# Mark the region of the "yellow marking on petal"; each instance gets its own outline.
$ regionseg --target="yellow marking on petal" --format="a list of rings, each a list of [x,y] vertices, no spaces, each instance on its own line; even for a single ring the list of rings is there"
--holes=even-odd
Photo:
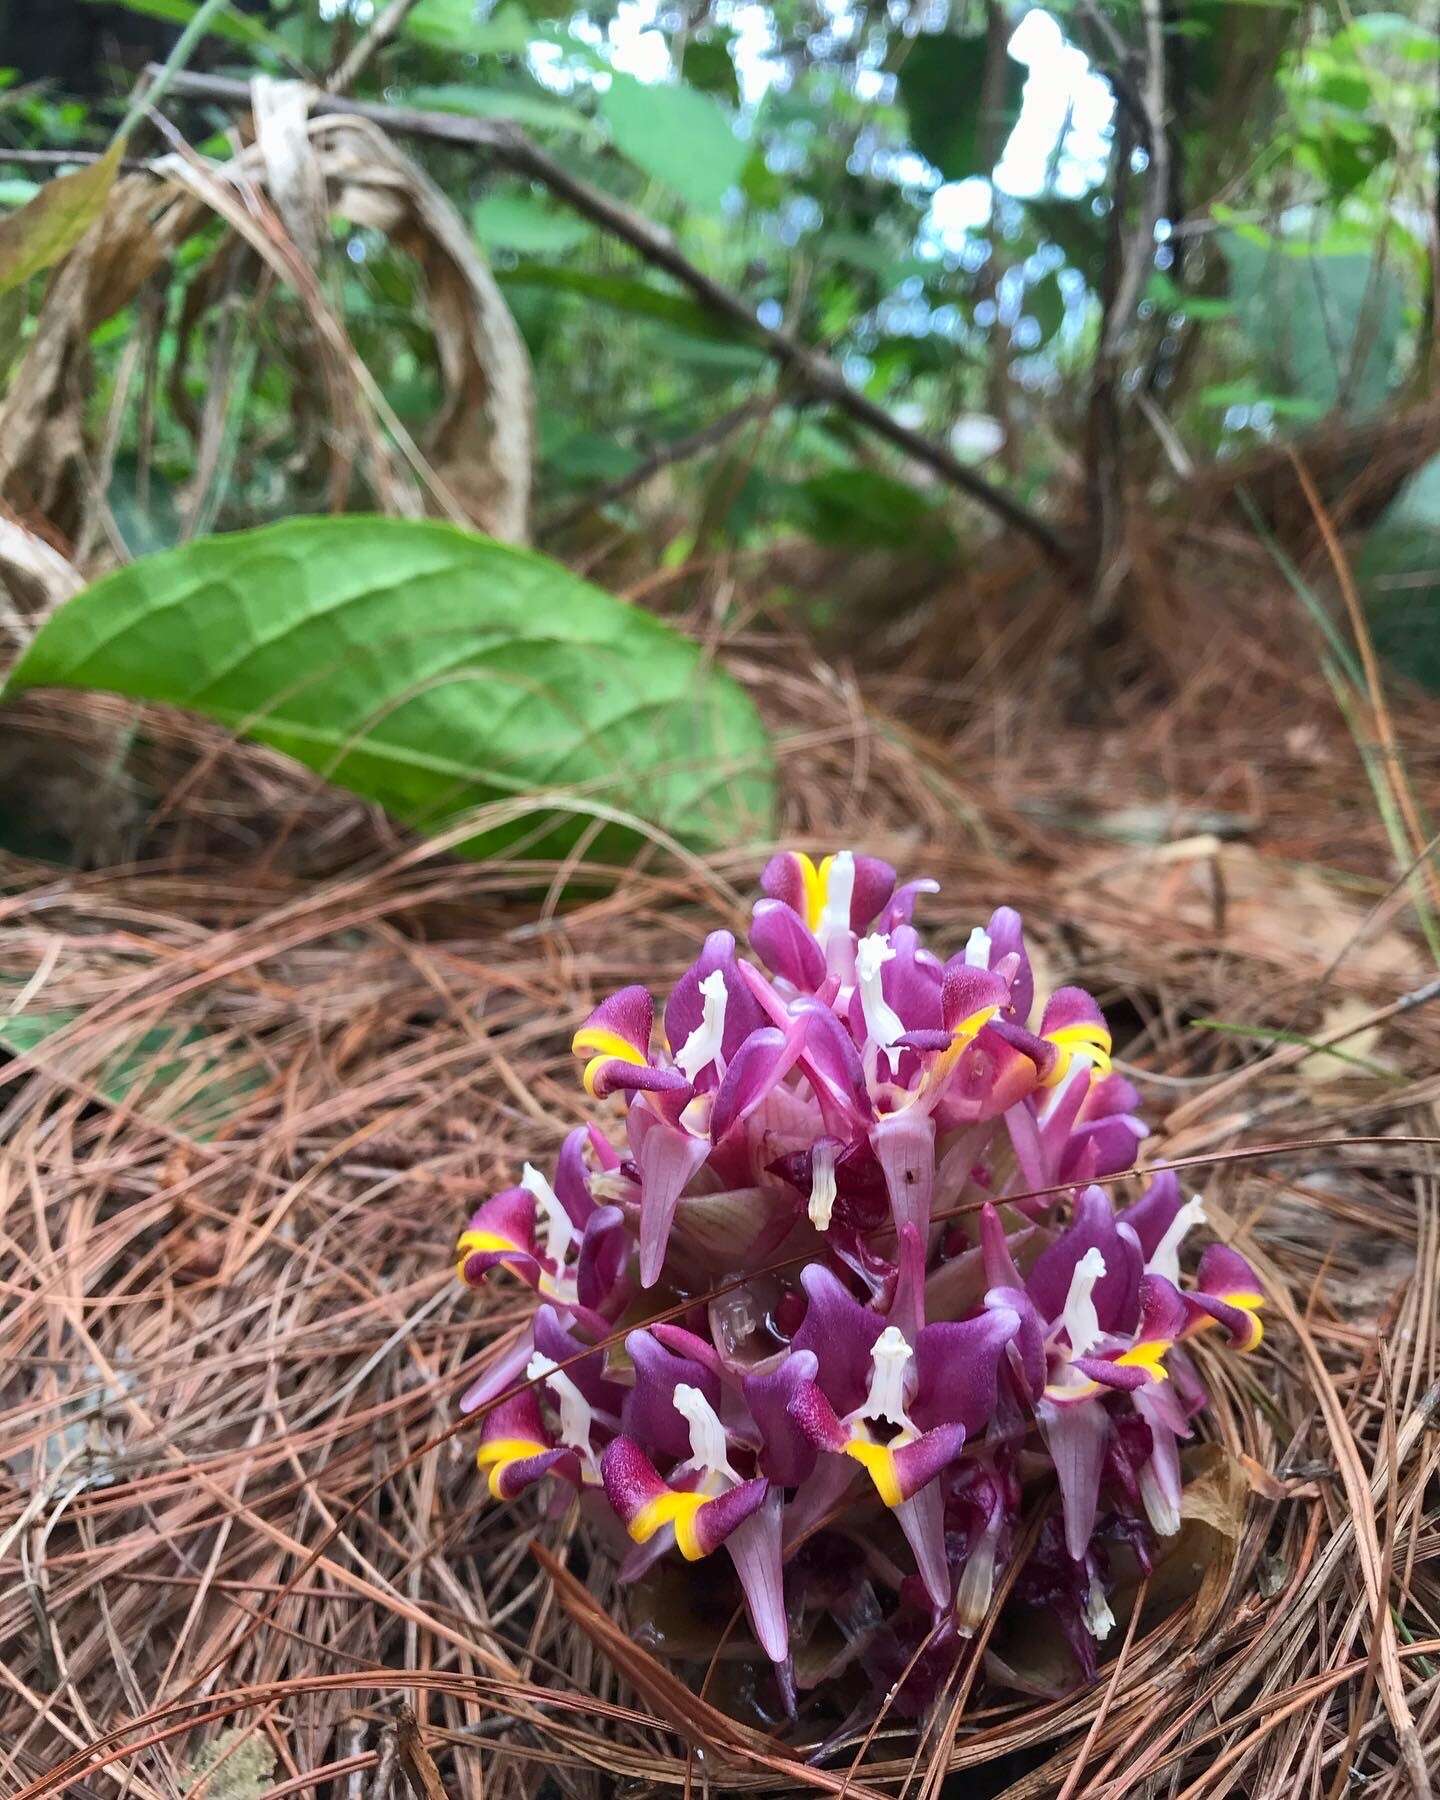
[[[1062,1405],[1085,1399],[1101,1391],[1102,1384],[1086,1376],[1080,1384],[1068,1384],[1054,1383],[1048,1384],[1044,1390],[1043,1397]]]
[[[978,1010],[965,1018],[954,1028],[950,1044],[935,1056],[923,1078],[905,1105],[913,1105],[923,1097],[927,1097],[946,1081],[965,1051],[984,1027],[999,1011],[998,1005],[992,1005]]]
[[[540,1441],[519,1438],[496,1438],[480,1445],[476,1458],[479,1469],[489,1469],[488,1485],[491,1496],[497,1500],[505,1500],[501,1485],[507,1472],[513,1465],[547,1453],[553,1447]]]
[[[1167,1380],[1169,1375],[1163,1363],[1163,1357],[1171,1346],[1170,1340],[1149,1340],[1139,1342],[1115,1359],[1117,1366],[1140,1367],[1148,1371],[1156,1382]]]
[[[582,1079],[586,1091],[592,1098],[597,1097],[595,1084],[600,1070],[608,1060],[618,1060],[638,1066],[646,1066],[648,1055],[618,1033],[606,1028],[582,1026],[572,1037],[572,1053],[589,1057]]]
[[[794,853],[801,877],[805,920],[812,933],[817,930],[823,913],[827,894],[829,873],[833,863],[833,856],[824,858],[818,869],[806,853]]]
[[[632,1540],[638,1544],[646,1543],[666,1524],[674,1526],[677,1544],[686,1560],[693,1561],[701,1559],[706,1553],[699,1543],[696,1528],[697,1515],[712,1497],[691,1491],[666,1490],[643,1505],[631,1521],[627,1529]]]
[[[883,1502],[890,1507],[900,1506],[904,1499],[899,1480],[894,1451],[890,1446],[877,1443],[865,1437],[856,1436],[845,1446],[845,1453],[861,1464],[869,1475]]]
[[[467,1230],[458,1240],[456,1252],[457,1258],[457,1276],[461,1281],[465,1280],[464,1270],[470,1255],[482,1252],[529,1256],[530,1252],[523,1246],[494,1232],[479,1230]]]
[[[1112,1068],[1112,1038],[1107,1028],[1097,1022],[1080,1022],[1069,1026],[1059,1027],[1043,1036],[1059,1051],[1054,1067],[1042,1085],[1049,1087],[1058,1085],[1068,1073],[1072,1055],[1078,1050],[1092,1059],[1091,1081],[1110,1073]]]
[[[1219,1293],[1207,1296],[1248,1315],[1253,1330],[1246,1340],[1234,1346],[1238,1353],[1249,1353],[1259,1346],[1264,1336],[1264,1326],[1258,1315],[1265,1302],[1265,1295],[1255,1292],[1244,1291],[1231,1293]],[[1192,1336],[1212,1326],[1221,1325],[1221,1321],[1208,1314],[1201,1314],[1183,1335]]]
[[[647,1060],[646,1054],[622,1035],[606,1028],[582,1026],[572,1037],[572,1052],[581,1055],[612,1057],[642,1066]]]

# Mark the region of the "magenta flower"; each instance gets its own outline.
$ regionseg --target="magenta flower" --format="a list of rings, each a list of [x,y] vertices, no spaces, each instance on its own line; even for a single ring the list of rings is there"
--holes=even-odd
[[[1013,1590],[1054,1614],[1086,1673],[1110,1623],[1108,1542],[1126,1541],[1144,1563],[1181,1521],[1181,1446],[1207,1396],[1185,1345],[1212,1327],[1237,1351],[1260,1342],[1263,1297],[1252,1270],[1233,1249],[1212,1242],[1187,1280],[1181,1251],[1204,1212],[1166,1169],[1118,1213],[1101,1181],[1130,1170],[1145,1134],[1134,1086],[1113,1068],[1111,1035],[1093,997],[1070,986],[1038,1002],[1019,915],[1001,907],[946,961],[924,946],[911,920],[928,880],[898,886],[889,864],[841,852],[819,864],[785,853],[765,867],[746,961],[727,932],[714,932],[657,1012],[644,987],[626,987],[597,1006],[573,1038],[589,1096],[620,1111],[623,1142],[583,1125],[567,1136],[551,1178],[527,1163],[520,1182],[479,1207],[459,1241],[459,1276],[470,1284],[515,1276],[537,1296],[530,1330],[463,1398],[484,1415],[478,1456],[496,1500],[512,1501],[539,1482],[572,1493],[621,1546],[626,1580],[675,1552],[683,1563],[724,1551],[786,1707],[798,1704],[789,1647],[828,1620],[882,1688],[910,1667],[907,1708],[950,1669],[988,1613],[1028,1509],[1052,1482],[1061,1502]]]

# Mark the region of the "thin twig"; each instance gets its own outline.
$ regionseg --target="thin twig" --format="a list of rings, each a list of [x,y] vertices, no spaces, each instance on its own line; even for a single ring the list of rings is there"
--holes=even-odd
[[[542,521],[540,532],[541,537],[558,535],[589,514],[638,490],[664,469],[688,460],[722,444],[747,423],[769,409],[775,403],[771,395],[751,397],[693,432],[661,444],[630,471],[593,489],[549,519]]]
[[[377,16],[366,33],[352,48],[325,83],[326,91],[333,94],[343,93],[352,87],[380,51],[394,38],[419,0],[391,0],[390,4]]]

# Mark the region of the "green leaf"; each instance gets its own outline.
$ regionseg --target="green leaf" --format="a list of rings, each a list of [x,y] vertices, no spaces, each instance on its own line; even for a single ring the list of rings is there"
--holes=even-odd
[[[487,195],[472,211],[472,225],[477,237],[489,249],[503,249],[525,254],[556,254],[573,249],[592,235],[592,228],[587,221],[529,194],[497,192]]]
[[[661,621],[588,585],[548,558],[436,523],[352,517],[303,519],[196,543],[141,560],[104,578],[50,615],[9,678],[6,696],[45,686],[91,688],[187,707],[288,754],[417,828],[436,830],[494,803],[463,848],[475,855],[510,846],[551,855],[580,841],[596,816],[613,822],[589,848],[601,857],[633,848],[652,824],[697,847],[714,847],[770,831],[775,793],[768,740],[750,700],[734,681],[712,670],[695,645]]]
[[[692,39],[686,44],[681,61],[681,74],[684,81],[695,89],[718,96],[732,106],[738,106],[740,98],[739,85],[730,47],[731,34],[727,33],[722,37],[704,40]]]
[[[1026,69],[1006,53],[1004,89],[998,113],[993,119],[982,118],[981,96],[988,52],[986,34],[965,36],[943,33],[918,37],[910,43],[897,74],[899,97],[907,112],[912,144],[950,182],[978,174],[989,175],[992,161],[982,153],[987,142],[993,143],[997,157],[1019,115]]]
[[[1440,691],[1440,456],[1435,456],[1417,470],[1371,530],[1356,567],[1357,578],[1364,595],[1375,646],[1396,668],[1434,693]]]
[[[499,275],[504,289],[534,287],[562,290],[621,312],[657,321],[698,338],[730,343],[737,339],[737,329],[684,294],[630,276],[526,262]]]
[[[1315,405],[1323,415],[1341,406],[1350,417],[1373,411],[1387,396],[1405,315],[1405,292],[1395,269],[1368,254],[1308,252],[1302,245],[1259,245],[1241,232],[1226,230],[1219,241],[1229,267],[1238,320],[1260,359],[1262,380],[1280,394]]]
[[[544,95],[491,87],[477,87],[461,83],[415,87],[408,95],[409,103],[417,108],[475,117],[507,119],[528,128],[575,133],[595,132],[594,121],[576,107]]]
[[[1048,342],[1060,328],[1066,315],[1066,303],[1058,278],[1058,272],[1052,270],[1027,287],[1024,294],[1023,309],[1039,326],[1041,344]]]
[[[841,467],[810,478],[797,486],[802,521],[818,542],[862,548],[906,549],[942,555],[950,545],[949,531],[932,501],[914,488],[881,472],[858,467]]]
[[[261,1078],[253,1066],[227,1070],[214,1051],[212,1038],[198,1027],[170,1026],[143,1031],[131,1043],[108,1053],[98,1067],[87,1070],[87,1081],[110,1103],[132,1105],[152,1118],[164,1117],[196,1136],[207,1137],[233,1110],[235,1101],[258,1086]],[[29,1011],[0,1018],[0,1046],[15,1058],[42,1051],[46,1043],[82,1017],[76,1009]]]
[[[61,259],[73,248],[102,210],[118,171],[124,145],[120,138],[93,164],[47,181],[27,204],[0,221],[0,294],[10,290]]]
[[[533,24],[522,8],[513,4],[502,4],[484,24],[477,20],[474,0],[420,0],[420,4],[408,15],[403,26],[404,34],[434,49],[459,51],[474,54],[523,55],[535,33]]]
[[[617,149],[646,174],[668,186],[688,204],[702,211],[717,211],[727,192],[739,179],[750,155],[749,146],[735,135],[729,113],[708,95],[680,82],[646,85],[628,74],[615,73],[599,105]]]
[[[205,34],[251,48],[279,49],[279,40],[257,20],[244,14],[226,9],[205,23]],[[120,5],[126,12],[183,27],[191,23],[199,12],[198,0],[85,0],[86,4],[101,6]]]
[[[24,178],[0,179],[0,205],[8,207],[17,207],[25,205],[40,191],[40,184]]]

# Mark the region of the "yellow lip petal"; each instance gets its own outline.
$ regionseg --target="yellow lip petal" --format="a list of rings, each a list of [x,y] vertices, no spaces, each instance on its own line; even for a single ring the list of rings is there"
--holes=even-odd
[[[845,1453],[861,1464],[869,1475],[883,1502],[891,1508],[901,1505],[904,1498],[899,1482],[894,1453],[890,1447],[856,1435],[846,1446]]]
[[[686,1561],[700,1560],[706,1554],[697,1539],[696,1516],[707,1502],[708,1496],[690,1491],[667,1490],[646,1503],[636,1514],[627,1528],[630,1538],[639,1545],[645,1543],[667,1524],[674,1526],[677,1544]]]

